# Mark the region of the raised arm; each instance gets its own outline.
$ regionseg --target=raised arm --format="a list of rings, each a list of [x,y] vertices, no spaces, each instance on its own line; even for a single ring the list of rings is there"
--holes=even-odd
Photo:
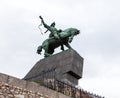
[[[39,16],[39,17],[41,20],[45,28],[49,29],[49,27],[44,21],[42,17],[43,16]]]

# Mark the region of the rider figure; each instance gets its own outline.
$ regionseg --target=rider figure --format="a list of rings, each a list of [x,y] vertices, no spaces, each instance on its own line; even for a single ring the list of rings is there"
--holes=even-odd
[[[47,30],[45,33],[48,31],[52,32],[49,34],[49,38],[53,37],[59,40],[61,40],[59,36],[59,33],[63,31],[61,29],[57,30],[55,27],[55,22],[53,22],[50,26],[46,24],[41,16],[38,17],[41,19],[41,20],[44,26]],[[61,50],[65,51],[64,50],[64,48],[62,44],[61,45]]]
[[[59,35],[58,34],[60,31],[55,28],[55,22],[53,22],[50,26],[46,24],[41,16],[39,16],[45,28],[47,28],[47,30],[49,30],[51,32],[49,36],[49,38],[53,37],[54,35],[54,38],[59,39],[60,39]]]

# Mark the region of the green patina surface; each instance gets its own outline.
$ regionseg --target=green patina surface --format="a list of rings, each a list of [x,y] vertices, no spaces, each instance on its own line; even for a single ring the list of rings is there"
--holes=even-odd
[[[44,41],[43,41],[42,45],[39,46],[37,50],[37,53],[40,54],[41,54],[42,49],[46,50],[45,51],[44,56],[46,57],[50,56],[54,53],[54,49],[60,46],[61,46],[61,50],[65,51],[64,50],[64,44],[68,49],[72,49],[72,48],[69,43],[71,43],[73,39],[74,36],[80,33],[80,31],[78,29],[74,28],[70,28],[63,30],[59,29],[59,31],[56,27],[55,29],[55,22],[53,22],[50,26],[46,24],[41,16],[38,17],[40,18],[43,25],[47,30],[47,31],[51,31],[50,32],[49,38]]]

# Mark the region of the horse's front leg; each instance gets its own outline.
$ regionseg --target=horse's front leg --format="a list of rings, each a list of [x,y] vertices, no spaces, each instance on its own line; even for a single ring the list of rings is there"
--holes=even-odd
[[[69,37],[68,42],[71,43],[73,39],[74,35],[73,35]]]
[[[69,43],[66,43],[65,46],[70,49],[72,49],[72,48]]]

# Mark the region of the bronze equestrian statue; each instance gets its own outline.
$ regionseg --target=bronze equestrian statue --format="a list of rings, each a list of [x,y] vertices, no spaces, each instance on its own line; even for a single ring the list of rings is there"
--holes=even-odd
[[[47,57],[51,56],[54,52],[54,49],[60,46],[61,46],[61,48],[64,52],[64,46],[62,45],[65,45],[68,49],[72,49],[72,48],[69,43],[71,43],[73,39],[74,36],[80,33],[80,31],[78,29],[74,28],[70,28],[63,30],[57,30],[55,27],[55,22],[50,25],[50,26],[46,24],[41,16],[40,17],[41,21],[45,28],[47,28],[47,31],[51,31],[50,32],[49,38],[44,41],[41,46],[38,47],[37,52],[39,54],[41,54],[42,49],[46,50],[45,51],[44,56]]]

